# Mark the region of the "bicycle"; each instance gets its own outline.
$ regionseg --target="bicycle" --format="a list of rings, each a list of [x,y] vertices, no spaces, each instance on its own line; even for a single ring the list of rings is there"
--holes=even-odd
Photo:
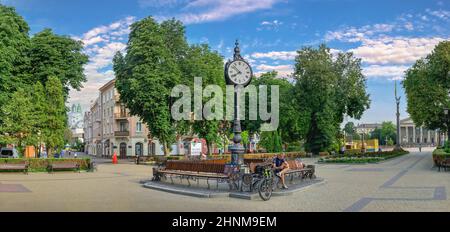
[[[259,195],[263,201],[267,201],[271,199],[273,191],[277,188],[280,182],[280,180],[275,174],[272,164],[265,164],[267,165],[259,166],[260,170],[259,170],[254,174],[251,176],[252,180],[252,184],[253,189],[257,190]]]

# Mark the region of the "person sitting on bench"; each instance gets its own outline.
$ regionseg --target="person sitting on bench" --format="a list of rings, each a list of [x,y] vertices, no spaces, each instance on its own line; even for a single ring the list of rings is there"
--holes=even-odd
[[[287,161],[285,159],[285,155],[283,154],[279,154],[275,157],[277,158],[274,158],[273,163],[276,175],[280,177],[282,182],[283,186],[284,189],[288,189],[288,188],[285,183],[285,174],[289,169],[289,165]]]

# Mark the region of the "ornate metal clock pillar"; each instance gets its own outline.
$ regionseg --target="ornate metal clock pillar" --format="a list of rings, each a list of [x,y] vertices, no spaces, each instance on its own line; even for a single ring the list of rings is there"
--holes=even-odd
[[[251,67],[248,62],[244,60],[240,53],[239,42],[236,40],[233,59],[228,61],[225,67],[225,75],[226,81],[228,85],[234,85],[234,117],[233,130],[234,136],[233,140],[234,144],[230,146],[230,150],[232,154],[232,165],[243,165],[243,156],[245,152],[245,149],[241,143],[242,141],[242,137],[241,135],[242,131],[240,119],[240,91],[244,88],[250,84],[253,74]]]
[[[397,114],[396,112],[397,128],[397,140],[396,145],[394,150],[401,150],[401,145],[400,126],[400,103],[401,97],[397,95],[397,82],[395,82],[395,94],[396,106]]]

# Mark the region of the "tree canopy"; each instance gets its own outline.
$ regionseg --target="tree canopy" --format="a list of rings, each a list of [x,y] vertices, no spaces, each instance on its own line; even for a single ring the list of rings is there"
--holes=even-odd
[[[361,64],[361,60],[356,58],[350,53],[340,53],[334,60],[329,48],[322,44],[318,49],[307,47],[299,51],[296,58],[295,71],[296,84],[295,86],[296,102],[298,109],[300,127],[300,133],[305,139],[305,146],[306,150],[315,153],[321,152],[331,148],[337,137],[345,115],[359,119],[370,104],[369,96],[366,92],[366,79],[362,73]]]
[[[450,85],[450,41],[445,41],[440,43],[435,47],[434,51],[425,58],[417,61],[411,68],[407,70],[405,78],[403,82],[403,86],[405,90],[407,99],[407,110],[416,125],[422,125],[432,130],[437,129],[446,130],[450,129],[447,116],[444,113],[444,108],[450,108],[450,99],[449,95]]]
[[[30,38],[28,24],[13,8],[0,5],[0,144],[13,143],[21,147],[25,145],[37,145],[41,141],[45,142],[48,149],[63,148],[63,132],[67,125],[67,119],[65,103],[70,88],[79,89],[86,80],[83,71],[83,65],[88,62],[88,57],[82,52],[83,44],[66,36],[55,35],[50,29],[46,29]]]

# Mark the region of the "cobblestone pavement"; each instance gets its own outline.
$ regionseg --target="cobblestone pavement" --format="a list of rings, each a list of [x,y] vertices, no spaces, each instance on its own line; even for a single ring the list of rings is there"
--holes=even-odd
[[[327,181],[323,183],[306,189],[291,196],[274,198],[268,202],[257,200],[252,201],[226,198],[203,199],[177,195],[147,189],[142,187],[139,182],[150,177],[152,167],[129,164],[112,165],[107,163],[100,163],[96,173],[72,173],[68,172],[52,174],[40,173],[30,173],[29,175],[0,173],[0,211],[154,211],[210,211],[214,212],[233,211],[334,211],[343,212],[390,211],[450,211],[450,201],[447,194],[450,189],[450,172],[439,172],[432,166],[431,149],[425,149],[421,154],[413,149],[411,154],[381,164],[359,165],[318,165],[317,169],[318,175]],[[312,159],[305,159],[307,163],[316,162]]]

